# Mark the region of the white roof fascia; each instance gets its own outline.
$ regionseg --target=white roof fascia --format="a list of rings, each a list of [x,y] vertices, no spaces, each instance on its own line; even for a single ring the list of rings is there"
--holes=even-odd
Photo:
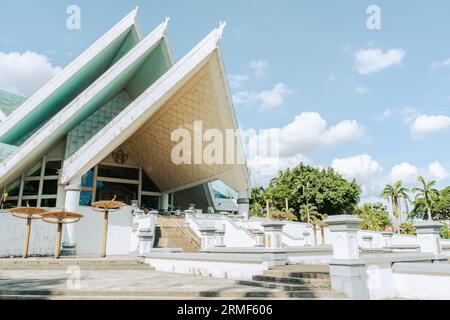
[[[13,154],[0,164],[0,185],[7,184],[12,176],[14,180],[15,175],[19,171],[31,163],[37,161],[41,154],[55,143],[53,140],[58,138],[57,132],[59,127],[71,119],[90,101],[94,98],[112,82],[135,63],[141,57],[149,52],[158,45],[163,38],[168,23],[162,23],[148,36],[140,42],[123,57],[112,67],[93,83],[67,106],[52,118],[21,146],[17,152]]]
[[[73,177],[83,175],[96,164],[106,157],[123,143],[142,126],[143,126],[160,107],[199,70],[206,64],[211,54],[217,49],[217,45],[223,30],[223,26],[215,29],[177,63],[161,77],[114,119],[73,155],[64,162],[61,181],[62,184],[68,184]]]
[[[46,100],[54,91],[62,86],[101,52],[107,48],[112,42],[130,29],[136,23],[137,13],[137,9],[135,9],[105,34],[76,59],[54,77],[45,85],[28,99],[8,117],[8,121],[6,121],[0,125],[0,137],[6,133],[16,125],[23,118],[30,112]]]

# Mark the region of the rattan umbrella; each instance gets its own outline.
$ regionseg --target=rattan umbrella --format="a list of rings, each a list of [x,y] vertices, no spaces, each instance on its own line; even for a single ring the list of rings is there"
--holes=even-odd
[[[23,249],[23,258],[27,258],[28,256],[31,227],[32,220],[41,219],[41,215],[49,210],[40,208],[26,207],[21,207],[15,208],[9,210],[12,215],[17,218],[22,219],[27,219],[26,227],[24,244]]]
[[[104,213],[104,235],[102,249],[102,257],[106,257],[107,237],[108,233],[109,215],[110,212],[113,212],[118,210],[125,206],[125,203],[119,201],[115,201],[116,197],[115,197],[110,201],[102,201],[94,202],[92,205],[94,211],[100,212]]]
[[[60,256],[61,248],[62,228],[63,224],[72,224],[78,222],[84,216],[80,214],[67,212],[63,211],[57,212],[47,212],[41,214],[42,218],[41,218],[44,222],[53,224],[57,224],[57,234],[55,246],[55,259],[58,259]]]

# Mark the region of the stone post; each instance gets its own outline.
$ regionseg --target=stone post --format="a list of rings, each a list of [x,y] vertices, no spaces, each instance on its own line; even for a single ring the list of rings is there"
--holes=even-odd
[[[254,232],[254,233],[256,240],[256,247],[265,247],[265,241],[264,232],[259,230],[258,230]]]
[[[153,239],[154,235],[152,230],[148,228],[139,229],[138,234],[139,243],[138,246],[138,254],[139,258],[144,256],[152,251],[153,243]]]
[[[244,220],[248,220],[249,216],[250,205],[249,192],[246,190],[244,190],[239,192],[239,199],[237,200],[238,208],[238,213],[239,215],[244,217]]]
[[[281,222],[272,222],[270,223],[262,224],[263,228],[264,228],[266,248],[271,249],[280,249],[283,247],[282,240],[282,231],[285,224]]]
[[[167,193],[162,193],[161,196],[161,210],[167,212],[169,209],[169,194]]]
[[[395,233],[386,231],[387,232],[382,232],[382,234],[384,242],[384,248],[386,249],[390,249],[392,246],[393,240],[393,236],[394,234]]]
[[[199,230],[201,234],[201,250],[205,250],[216,247],[215,246],[216,242],[215,237],[216,239],[216,229],[211,227],[207,227]]]
[[[221,229],[223,230],[217,230],[215,234],[215,238],[216,244],[215,246],[220,248],[221,247],[225,247],[225,230]]]
[[[362,236],[364,247],[364,248],[370,250],[372,249],[372,245],[373,237],[372,235],[364,235]]]
[[[369,293],[367,283],[367,276],[365,263],[360,259],[357,234],[361,220],[355,216],[349,215],[341,215],[339,216],[331,216],[326,222],[329,227],[331,235],[331,241],[333,248],[333,259],[330,264],[330,270],[331,282],[333,291],[346,294],[349,298],[360,299],[369,299]]]
[[[440,237],[440,233],[442,226],[439,222],[433,221],[426,221],[424,222],[419,222],[414,225],[414,227],[416,230],[419,243],[422,253],[431,253],[439,256],[442,252]]]
[[[65,188],[65,193],[64,210],[67,212],[79,213],[79,208],[81,185],[81,177],[75,177]],[[77,254],[76,249],[76,224],[68,224],[65,226],[66,232],[64,241],[62,244],[62,249],[61,254],[65,256],[71,256]]]
[[[304,241],[304,246],[311,246],[310,238],[311,232],[307,230],[306,229],[303,233]]]

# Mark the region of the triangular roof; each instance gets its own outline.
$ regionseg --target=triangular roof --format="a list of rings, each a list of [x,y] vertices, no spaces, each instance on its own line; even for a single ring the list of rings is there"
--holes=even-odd
[[[127,53],[130,49],[140,41],[141,37],[137,24],[137,9],[135,9],[98,40],[82,54],[53,78],[37,92],[28,99],[8,117],[8,121],[4,121],[0,126],[0,142],[12,145],[24,142],[23,137],[35,131],[94,81],[122,56]]]
[[[167,24],[167,19],[149,35],[131,50],[59,112],[55,115],[14,152],[0,164],[0,185],[16,178],[23,170],[36,162],[76,126],[121,92],[125,86],[138,77],[141,84],[149,85],[169,68],[171,64],[165,39]],[[145,65],[152,62],[152,53],[161,45],[163,46],[162,53],[166,63],[159,63],[160,72],[156,67],[152,70],[145,70]],[[138,75],[145,71],[145,77]]]
[[[122,146],[136,157],[145,171],[163,192],[172,192],[214,180],[219,178],[237,190],[244,190],[248,188],[248,174],[245,164],[241,141],[237,138],[237,155],[242,165],[174,165],[170,157],[173,144],[170,140],[170,132],[183,124],[190,124],[200,119],[211,128],[215,128],[225,133],[225,129],[237,129],[234,111],[220,53],[219,43],[223,30],[223,25],[217,29],[213,30],[210,34],[117,116],[64,163],[61,182],[68,183],[74,178],[85,173],[116,149]],[[197,97],[189,97],[190,91],[197,92]]]

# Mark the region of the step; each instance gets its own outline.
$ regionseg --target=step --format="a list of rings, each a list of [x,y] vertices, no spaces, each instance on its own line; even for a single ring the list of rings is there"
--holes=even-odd
[[[255,281],[275,283],[288,284],[298,285],[302,285],[314,288],[319,288],[330,289],[331,287],[330,281],[327,279],[318,279],[302,278],[286,277],[266,276],[254,276],[253,279]]]
[[[222,299],[226,298],[239,299],[247,298],[278,299],[341,299],[346,297],[328,292],[284,292],[275,290],[271,291],[244,289],[245,290],[213,291],[205,291],[201,292],[195,291],[117,291],[91,290],[78,291],[68,290],[55,290],[50,292],[46,290],[22,290],[0,291],[0,300],[39,300],[37,299],[63,300],[88,299],[86,298],[95,299],[156,299],[160,298],[179,299],[200,299],[211,298]]]
[[[307,272],[296,272],[286,271],[272,270],[268,270],[263,273],[264,276],[279,277],[297,278],[308,279],[315,279],[330,280],[330,276],[329,273]]]
[[[32,258],[28,259],[0,259],[0,270],[16,270],[45,269],[65,269],[70,266],[77,266],[85,270],[155,270],[152,267],[137,260],[119,260],[97,259],[85,259],[63,258],[57,260],[50,258],[45,258],[35,259]]]
[[[281,291],[296,292],[298,291],[303,292],[309,292],[320,291],[317,289],[322,289],[320,288],[312,287],[308,285],[298,284],[289,284],[274,282],[261,281],[249,280],[240,280],[242,281],[237,281],[237,284],[242,285],[254,286],[263,288],[281,290]]]

